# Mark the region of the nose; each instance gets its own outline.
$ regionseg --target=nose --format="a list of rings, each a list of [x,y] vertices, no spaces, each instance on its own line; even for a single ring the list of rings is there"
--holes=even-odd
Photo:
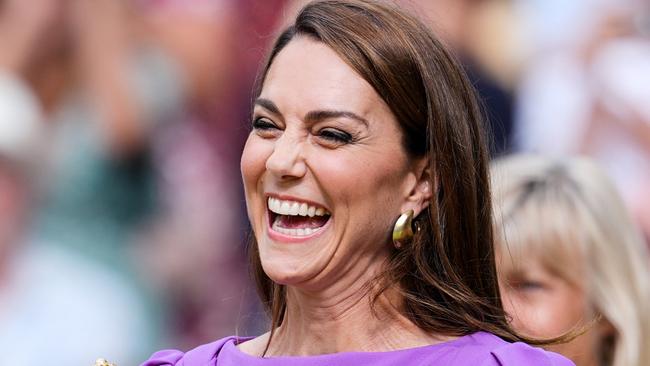
[[[284,180],[299,178],[305,175],[306,171],[306,166],[303,154],[304,142],[297,138],[292,136],[285,132],[276,142],[272,153],[268,158],[266,162],[266,170],[278,178]]]

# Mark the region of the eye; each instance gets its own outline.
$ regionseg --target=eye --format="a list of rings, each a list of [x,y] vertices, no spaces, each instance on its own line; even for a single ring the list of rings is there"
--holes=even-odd
[[[523,280],[511,281],[510,285],[515,291],[523,293],[530,293],[540,291],[546,289],[546,284],[542,282],[528,279],[521,279]]]
[[[258,130],[264,130],[277,129],[277,127],[272,121],[267,118],[263,117],[257,117],[253,119],[252,125],[253,129]]]
[[[324,128],[319,130],[317,136],[325,141],[326,143],[331,144],[340,145],[347,144],[353,141],[353,137],[351,134],[341,130],[332,128]]]
[[[273,137],[280,129],[273,121],[265,117],[255,117],[252,123],[252,127],[255,133],[262,137]]]
[[[524,281],[516,285],[518,286],[516,287],[523,291],[530,291],[539,290],[544,288],[544,286],[541,282],[531,281]]]

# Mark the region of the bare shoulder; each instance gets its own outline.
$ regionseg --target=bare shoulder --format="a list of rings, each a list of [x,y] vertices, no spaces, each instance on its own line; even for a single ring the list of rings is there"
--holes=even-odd
[[[269,339],[270,333],[268,332],[257,337],[244,342],[238,344],[237,347],[241,352],[254,356],[259,356],[263,353]]]

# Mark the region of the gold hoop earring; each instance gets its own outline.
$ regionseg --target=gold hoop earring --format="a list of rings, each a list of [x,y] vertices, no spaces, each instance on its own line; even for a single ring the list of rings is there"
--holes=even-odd
[[[413,238],[414,234],[412,228],[412,221],[414,213],[412,209],[399,216],[394,226],[392,237],[395,248],[399,249],[405,244]]]

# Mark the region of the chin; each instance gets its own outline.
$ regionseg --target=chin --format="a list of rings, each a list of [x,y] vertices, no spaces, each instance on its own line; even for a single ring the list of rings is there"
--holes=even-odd
[[[262,267],[267,276],[276,283],[283,285],[298,285],[308,280],[313,277],[310,271],[302,265],[297,263],[293,264],[290,262],[298,262],[298,260],[282,259],[278,258],[277,260],[269,259],[266,260],[262,259]]]

